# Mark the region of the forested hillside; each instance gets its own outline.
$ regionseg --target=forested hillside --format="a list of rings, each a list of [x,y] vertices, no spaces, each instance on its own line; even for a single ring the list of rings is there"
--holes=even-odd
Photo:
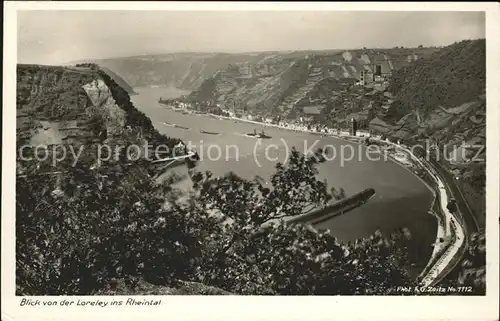
[[[388,90],[396,95],[395,103],[400,109],[402,115],[417,109],[424,118],[440,106],[447,109],[477,100],[479,96],[485,94],[486,68],[486,47],[485,40],[475,40],[463,41],[446,47],[434,53],[430,57],[416,61],[410,65],[394,72]]]
[[[389,87],[395,97],[387,122],[398,121],[414,139],[421,142],[428,141],[439,146],[439,162],[455,176],[459,178],[458,182],[473,212],[479,227],[483,228],[485,223],[486,139],[486,62],[485,39],[461,41],[442,49],[426,59],[419,60],[407,67],[395,72]]]

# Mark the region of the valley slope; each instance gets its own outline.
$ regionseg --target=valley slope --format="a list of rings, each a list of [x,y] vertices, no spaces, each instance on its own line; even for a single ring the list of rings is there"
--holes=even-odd
[[[150,119],[134,107],[130,101],[129,93],[115,82],[108,74],[97,66],[91,65],[73,67],[26,65],[17,65],[17,105],[16,109],[17,129],[16,139],[18,148],[31,147],[29,153],[33,153],[36,146],[89,146],[84,151],[95,152],[96,145],[104,143],[109,145],[138,144],[143,147],[143,142],[164,143],[172,147],[180,141],[167,137],[159,133],[153,126]],[[18,154],[18,171],[22,172],[33,162],[23,161]]]

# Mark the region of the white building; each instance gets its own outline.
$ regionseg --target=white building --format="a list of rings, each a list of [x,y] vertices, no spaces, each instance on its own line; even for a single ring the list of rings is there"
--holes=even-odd
[[[370,132],[363,130],[357,130],[356,135],[358,137],[369,137],[371,136]]]

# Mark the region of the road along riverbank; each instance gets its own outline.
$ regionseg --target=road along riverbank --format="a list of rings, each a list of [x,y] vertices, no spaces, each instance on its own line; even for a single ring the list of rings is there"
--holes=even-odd
[[[442,239],[447,243],[439,249],[434,251],[427,266],[421,275],[421,284],[425,286],[430,286],[435,284],[445,276],[462,256],[466,243],[466,228],[462,219],[454,213],[449,210],[447,206],[451,198],[450,189],[436,172],[431,164],[424,160],[418,159],[406,146],[402,146],[391,142],[383,141],[384,144],[388,144],[394,146],[403,150],[411,156],[412,160],[419,164],[421,168],[425,169],[433,180],[438,189],[437,194],[437,199],[440,206],[440,216],[443,220],[443,224],[439,224],[441,227],[437,235],[436,244],[440,244]]]

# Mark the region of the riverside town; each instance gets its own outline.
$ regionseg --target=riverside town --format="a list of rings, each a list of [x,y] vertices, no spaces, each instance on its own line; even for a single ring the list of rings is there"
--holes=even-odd
[[[119,296],[216,295],[354,295],[486,296],[486,55],[485,14],[480,11],[318,11],[134,11],[65,11],[62,19],[52,10],[18,11],[16,87],[15,283],[22,306],[39,306],[43,300],[27,296],[97,296],[73,301],[79,307],[160,306],[161,300],[132,297],[118,301]],[[110,302],[97,297],[112,295]]]

